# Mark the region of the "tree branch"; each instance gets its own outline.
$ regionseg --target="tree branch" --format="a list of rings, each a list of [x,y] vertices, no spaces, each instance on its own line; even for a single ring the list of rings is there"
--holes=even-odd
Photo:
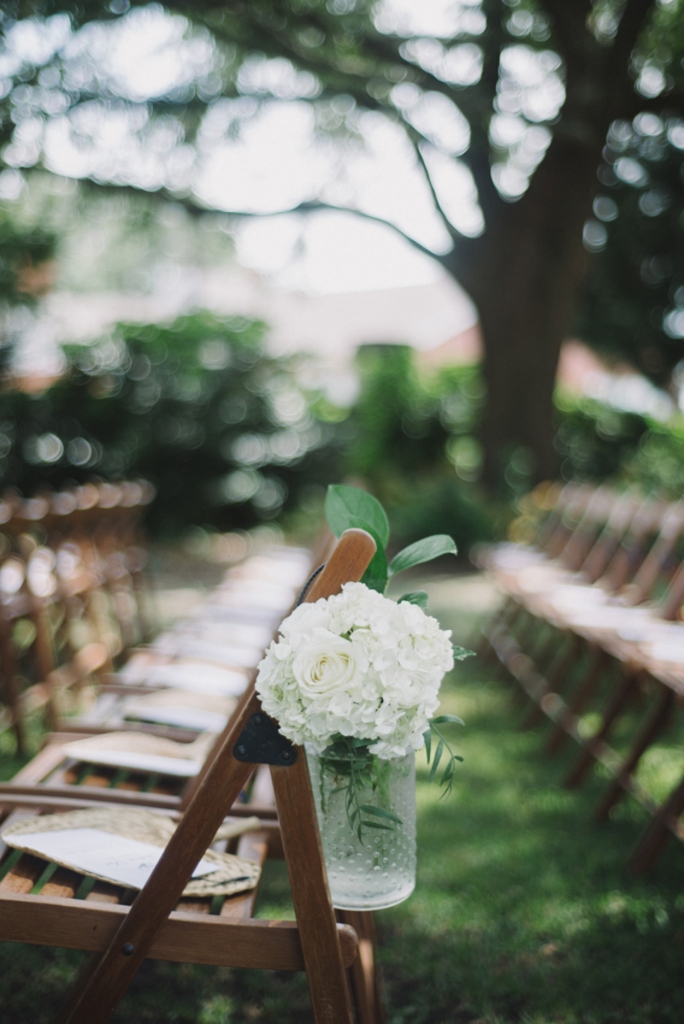
[[[353,207],[344,207],[318,200],[312,200],[303,202],[292,208],[267,214],[241,211],[214,211],[230,217],[241,218],[247,218],[293,214],[307,214],[324,211],[343,213],[350,213],[363,219],[391,229],[418,251],[431,258],[436,260],[445,267],[449,266],[449,254],[442,254],[436,253],[405,232],[392,221]]]
[[[613,67],[627,69],[629,57],[636,44],[649,16],[655,7],[655,0],[627,0],[617,31],[611,51],[611,63]]]
[[[486,223],[490,223],[496,212],[504,203],[494,183],[491,173],[491,153],[488,134],[485,130],[478,130],[474,132],[471,129],[471,143],[469,149],[463,154],[459,158],[471,172],[478,194],[478,199]]]
[[[554,44],[560,52],[564,56],[573,49],[573,45],[585,32],[587,19],[591,11],[591,0],[583,0],[571,2],[567,0],[539,0],[540,6],[551,19],[558,31],[555,33]]]
[[[231,210],[205,206],[198,200],[190,196],[176,194],[166,188],[143,192],[133,185],[119,185],[79,178],[79,184],[93,191],[104,191],[117,194],[126,194],[137,198],[146,197],[179,205],[194,217],[209,215],[217,215],[232,219],[251,219],[298,214],[306,215],[318,212],[326,212],[349,213],[368,221],[391,229],[418,251],[440,263],[445,268],[449,268],[451,252],[444,254],[436,253],[404,231],[392,221],[353,207],[340,206],[320,200],[309,200],[287,209],[267,212]],[[457,239],[467,242],[467,237],[456,234]],[[36,168],[26,169],[25,173],[41,170]]]
[[[480,205],[484,214],[485,222],[489,222],[502,202],[491,175],[491,149],[489,137],[489,128],[499,80],[501,52],[506,38],[501,21],[500,5],[490,2],[484,5],[487,21],[486,33],[489,45],[484,54],[480,90],[483,95],[482,110],[480,114],[469,119],[471,134],[471,142],[468,152],[462,157],[463,161],[470,170],[477,188]]]
[[[453,241],[464,237],[452,223],[444,209],[435,187],[434,182],[425,157],[417,140],[411,139],[419,163],[422,169],[436,209],[448,232]]]

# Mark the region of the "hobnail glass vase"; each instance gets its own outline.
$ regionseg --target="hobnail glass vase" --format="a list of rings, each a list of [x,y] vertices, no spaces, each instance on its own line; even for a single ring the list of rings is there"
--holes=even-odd
[[[415,886],[416,853],[415,765],[413,752],[404,757],[390,760],[374,759],[377,786],[365,787],[360,791],[360,804],[377,808],[381,813],[376,815],[364,811],[363,820],[372,821],[383,827],[362,826],[360,837],[349,821],[346,802],[349,773],[337,760],[337,771],[331,770],[330,762],[307,746],[307,757],[316,807],[332,903],[336,908],[348,910],[378,910],[398,904],[410,896]],[[387,811],[401,819],[400,824],[381,815]]]

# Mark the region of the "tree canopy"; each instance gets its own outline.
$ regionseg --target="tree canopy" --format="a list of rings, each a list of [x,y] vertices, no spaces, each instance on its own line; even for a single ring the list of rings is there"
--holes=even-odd
[[[417,3],[400,0],[167,0],[164,7],[126,0],[104,3],[51,0],[16,0],[3,4],[2,102],[0,194],[10,198],[23,176],[40,167],[107,188],[152,192],[198,212],[217,209],[242,216],[275,211],[242,208],[232,201],[240,190],[214,187],[205,172],[218,152],[235,144],[250,123],[275,103],[307,105],[323,158],[318,181],[308,179],[284,208],[304,213],[343,208],[390,225],[460,281],[475,301],[483,330],[488,401],[482,429],[486,478],[493,481],[513,454],[524,452],[534,477],[553,474],[557,459],[552,440],[552,393],[560,344],[572,323],[590,252],[608,219],[592,219],[592,205],[612,183],[596,177],[608,133],[635,132],[647,148],[654,140],[633,127],[647,115],[658,118],[661,140],[675,137],[684,107],[684,21],[678,0],[465,0]],[[358,192],[355,158],[381,134],[394,140],[396,159],[412,169],[416,191],[393,208],[380,193],[369,199]],[[408,214],[423,199],[431,203],[432,219],[416,232]],[[680,287],[673,273],[661,279],[665,289]],[[626,332],[616,323],[614,339],[634,334],[630,320]],[[629,182],[616,168],[615,183]]]

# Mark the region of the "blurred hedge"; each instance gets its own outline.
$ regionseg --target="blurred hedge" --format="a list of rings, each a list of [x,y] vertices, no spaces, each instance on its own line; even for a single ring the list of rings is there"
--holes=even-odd
[[[360,394],[351,409],[332,409],[324,395],[302,387],[299,361],[268,356],[263,347],[265,325],[255,321],[197,313],[164,325],[121,325],[96,345],[68,348],[69,373],[40,396],[5,391],[0,396],[0,482],[29,494],[44,486],[57,488],[96,477],[108,479],[143,476],[154,482],[159,494],[150,511],[150,529],[158,535],[177,533],[192,525],[221,530],[252,527],[260,521],[281,518],[290,526],[317,520],[326,483],[346,478],[369,487],[388,508],[396,544],[408,543],[429,533],[450,533],[463,553],[473,544],[501,533],[519,496],[532,487],[531,462],[524,450],[513,451],[495,501],[479,489],[481,451],[477,437],[484,390],[477,366],[451,367],[419,372],[411,349],[396,345],[364,346],[357,355]],[[663,424],[586,399],[559,394],[556,442],[562,476],[640,484],[644,491],[679,497],[684,483],[684,419]]]
[[[338,433],[314,415],[310,398],[298,384],[294,363],[263,354],[264,324],[236,317],[224,318],[199,312],[166,325],[120,325],[111,336],[92,346],[73,346],[65,350],[71,367],[64,377],[37,397],[16,391],[2,393],[0,409],[0,480],[28,495],[45,486],[57,488],[96,477],[112,480],[142,476],[154,482],[158,493],[150,512],[150,529],[157,534],[175,534],[191,524],[225,530],[251,526],[306,502],[307,489],[339,478],[341,453]]]
[[[417,373],[411,350],[398,346],[369,346],[358,353],[362,390],[350,418],[356,439],[347,456],[347,469],[363,477],[388,507],[396,534],[405,543],[431,532],[450,532],[463,552],[473,543],[503,532],[518,498],[533,487],[532,460],[524,449],[512,451],[497,496],[484,496],[478,485],[482,455],[477,438],[484,388],[477,366],[447,367],[428,373]],[[636,484],[645,492],[678,499],[684,489],[684,417],[678,415],[666,424],[644,415],[623,411],[584,396],[572,396],[559,390],[556,397],[557,421],[555,444],[559,454],[559,472],[564,479],[612,480],[617,487]]]

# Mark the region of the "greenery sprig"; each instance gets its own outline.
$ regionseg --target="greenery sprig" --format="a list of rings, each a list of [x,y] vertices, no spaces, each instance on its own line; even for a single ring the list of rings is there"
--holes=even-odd
[[[462,757],[454,753],[449,742],[438,727],[442,724],[451,723],[463,725],[463,721],[456,716],[445,714],[436,717],[429,722],[430,727],[423,735],[427,761],[430,765],[432,749],[432,732],[437,736],[438,740],[429,776],[429,782],[434,781],[443,756],[446,750],[447,758],[443,772],[439,783],[442,788],[440,799],[449,795],[453,786],[455,763],[464,761]]]
[[[320,756],[321,771],[346,781],[331,791],[330,796],[343,792],[348,823],[363,845],[363,829],[368,828],[391,831],[395,824],[402,824],[402,819],[391,811],[361,801],[364,789],[374,793],[382,790],[390,763],[382,761],[370,752],[368,742],[362,739],[338,735]],[[325,789],[321,775],[321,801],[324,805]]]

